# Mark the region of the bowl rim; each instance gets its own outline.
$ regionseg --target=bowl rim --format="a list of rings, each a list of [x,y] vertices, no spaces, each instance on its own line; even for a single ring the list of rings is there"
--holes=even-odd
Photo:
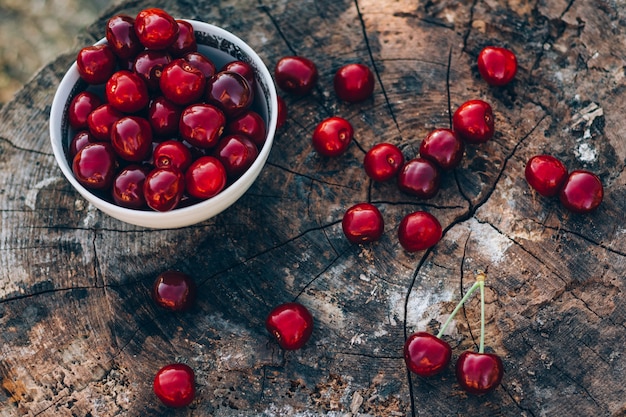
[[[51,107],[49,124],[51,145],[57,164],[69,182],[86,200],[105,213],[123,222],[139,226],[157,229],[169,229],[189,226],[211,218],[220,213],[233,204],[249,189],[260,173],[266,162],[272,147],[277,125],[278,102],[276,88],[269,70],[258,54],[245,42],[239,37],[224,29],[209,23],[188,19],[180,19],[191,23],[195,31],[216,36],[237,46],[253,63],[257,71],[257,78],[263,79],[269,93],[268,114],[268,122],[265,142],[253,164],[236,180],[216,195],[208,199],[183,207],[164,212],[126,208],[102,199],[80,184],[74,176],[68,159],[63,148],[63,125],[66,107],[69,103],[69,98],[80,79],[75,60],[66,72],[56,90]],[[106,43],[106,38],[101,38],[95,45]]]

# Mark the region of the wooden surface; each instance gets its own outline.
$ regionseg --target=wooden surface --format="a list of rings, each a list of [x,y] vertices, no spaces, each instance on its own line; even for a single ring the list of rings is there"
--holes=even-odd
[[[236,205],[208,222],[180,230],[156,231],[126,225],[93,209],[74,191],[55,165],[48,134],[48,114],[55,89],[74,55],[62,56],[47,66],[0,110],[0,230],[0,416],[346,416],[626,416],[626,398],[625,203],[626,161],[625,4],[601,0],[555,1],[387,1],[367,0],[178,2],[165,0],[159,5],[177,17],[205,20],[235,32],[260,53],[270,69],[283,55],[298,54],[314,60],[320,71],[319,85],[311,96],[300,98],[283,95],[289,107],[289,120],[277,137],[267,166],[256,183]],[[453,365],[440,376],[424,379],[408,375],[401,356],[404,337],[416,330],[436,331],[473,280],[473,271],[488,268],[486,337],[488,349],[501,355],[506,369],[502,386],[484,397],[466,396],[455,382]],[[491,102],[496,115],[497,136],[485,145],[469,146],[461,167],[443,177],[442,188],[436,198],[424,202],[400,193],[394,184],[371,184],[361,166],[365,150],[383,140],[398,144],[408,159],[415,156],[421,140],[432,128],[449,126],[450,110],[475,97]],[[532,195],[522,175],[526,160],[541,152],[560,157],[570,169],[585,168],[598,173],[605,187],[605,199],[599,210],[589,215],[569,215],[557,201]],[[311,340],[303,350],[284,353],[270,340],[262,322],[273,305],[296,299],[311,309],[317,324]],[[151,381],[159,367],[179,360],[196,369],[198,396],[190,408],[170,412],[152,394]],[[189,272],[200,285],[197,307],[185,314],[170,314],[153,306],[148,291],[156,275],[169,268]],[[381,208],[387,228],[380,242],[366,246],[350,245],[342,234],[340,222],[346,207],[367,200]],[[444,238],[432,250],[411,254],[400,249],[396,227],[404,215],[417,209],[433,213],[444,226]],[[376,69],[377,82],[373,99],[355,106],[336,101],[331,78],[340,65],[360,61]],[[521,67],[515,82],[506,88],[490,88],[479,78],[475,64],[478,51],[487,44],[505,45],[516,52]],[[346,117],[357,131],[348,153],[336,159],[320,158],[311,148],[309,136],[317,123],[331,114]],[[478,298],[473,298],[445,336],[453,347],[453,361],[464,349],[476,349],[479,332]],[[116,12],[134,14],[152,2],[130,1],[105,13],[77,42],[75,50],[102,37],[105,20]]]

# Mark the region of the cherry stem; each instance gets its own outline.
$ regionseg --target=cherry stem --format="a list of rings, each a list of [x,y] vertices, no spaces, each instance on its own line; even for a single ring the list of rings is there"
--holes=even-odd
[[[478,272],[476,275],[476,281],[459,302],[446,321],[441,328],[436,337],[441,338],[445,331],[447,327],[464,304],[479,287],[481,291],[481,338],[480,344],[481,354],[484,347],[484,330],[484,300],[484,282],[486,275],[482,272]]]
[[[484,318],[485,304],[484,300],[485,296],[484,287],[484,279],[479,281],[480,287],[480,292],[481,300],[480,298],[481,318],[481,327],[479,347],[479,353],[482,354],[484,353],[485,327],[485,322]]]

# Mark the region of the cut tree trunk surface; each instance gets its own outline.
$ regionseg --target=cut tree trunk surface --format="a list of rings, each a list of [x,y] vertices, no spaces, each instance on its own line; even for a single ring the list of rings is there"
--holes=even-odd
[[[234,32],[257,50],[270,69],[284,55],[303,55],[318,64],[319,86],[306,98],[282,94],[289,109],[288,121],[278,133],[267,166],[251,189],[231,208],[204,223],[177,230],[151,230],[124,224],[94,209],[73,190],[56,165],[49,142],[48,117],[55,89],[76,55],[68,54],[50,63],[0,110],[1,227],[0,312],[0,415],[5,416],[316,416],[626,416],[626,317],[625,282],[626,132],[626,4],[601,0],[558,1],[387,1],[365,0],[179,2],[165,0],[158,5],[176,17],[204,20]],[[502,384],[492,393],[479,397],[465,394],[455,380],[453,363],[439,376],[423,378],[408,374],[401,354],[405,338],[417,329],[436,333],[474,278],[475,270],[487,270],[486,309],[486,349],[503,357],[505,372]],[[408,159],[416,156],[422,139],[435,127],[449,127],[451,113],[467,99],[487,100],[494,108],[497,133],[489,143],[468,146],[461,167],[443,174],[440,193],[426,202],[400,192],[394,182],[380,184],[369,181],[361,167],[365,151],[378,142],[396,143]],[[569,214],[558,201],[532,193],[523,175],[526,160],[541,152],[559,157],[570,170],[582,168],[598,173],[605,187],[605,199],[597,211],[584,215]],[[299,351],[282,351],[266,332],[263,319],[274,306],[294,299],[308,307],[317,321],[311,340]],[[197,397],[190,407],[176,411],[165,408],[152,393],[152,380],[159,367],[172,362],[185,362],[196,371]],[[200,286],[197,303],[190,312],[172,314],[156,307],[148,294],[155,277],[168,268],[188,272]],[[345,209],[366,200],[381,208],[386,232],[378,243],[352,246],[340,230]],[[443,239],[429,251],[404,252],[397,239],[398,224],[405,215],[419,209],[436,215],[444,229]],[[341,64],[363,62],[376,72],[374,97],[356,105],[340,102],[333,93],[332,77]],[[514,83],[493,89],[479,77],[475,62],[480,49],[489,44],[508,47],[516,53],[520,67]],[[318,122],[335,114],[351,121],[356,136],[347,153],[332,159],[320,157],[311,147],[311,133]],[[476,350],[480,333],[479,297],[472,297],[444,336],[453,348],[453,362],[465,350]],[[105,20],[117,13],[135,14],[153,3],[133,0],[109,10],[80,37],[76,50],[103,37]]]

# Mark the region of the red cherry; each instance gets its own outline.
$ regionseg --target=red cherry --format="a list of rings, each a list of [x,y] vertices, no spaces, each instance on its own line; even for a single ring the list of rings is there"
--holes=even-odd
[[[397,180],[398,188],[402,191],[408,194],[414,195],[422,199],[429,199],[436,195],[439,189],[440,183],[440,177],[439,170],[433,162],[423,158],[416,158],[409,161],[403,166],[398,175]]]
[[[353,137],[354,131],[352,125],[346,120],[340,117],[334,116],[324,120],[318,124],[313,133],[312,138],[312,144],[315,150],[321,155],[329,157],[335,157],[341,155],[347,150]]]
[[[77,130],[80,129],[84,129],[88,128],[88,117],[90,113],[102,104],[102,99],[94,93],[87,91],[81,92],[72,99],[68,108],[68,120],[71,127]]]
[[[187,170],[185,174],[186,192],[193,197],[204,199],[212,197],[219,193],[225,187],[227,180],[227,173],[223,165],[220,160],[212,156],[202,156],[194,161]]]
[[[575,170],[570,173],[560,191],[559,196],[561,202],[565,208],[572,212],[582,214],[592,212],[602,203],[604,192],[602,183],[598,176],[590,172],[583,170]]]
[[[237,61],[232,61],[226,64],[222,67],[221,72],[228,71],[237,73],[243,76],[249,84],[250,88],[254,88],[255,80],[255,73],[254,69],[251,65],[244,61],[236,60]]]
[[[262,147],[266,139],[266,127],[263,118],[257,113],[251,110],[248,110],[230,121],[226,127],[226,133],[231,134],[241,134],[245,135],[253,141],[259,148]]]
[[[561,161],[550,155],[536,155],[529,159],[525,168],[525,176],[528,184],[542,196],[549,197],[557,195],[561,189],[567,178],[568,174],[567,169]]]
[[[188,365],[178,363],[165,366],[158,371],[153,382],[153,391],[163,404],[169,407],[180,408],[188,406],[195,399],[195,376],[194,372]]]
[[[111,127],[116,121],[125,116],[120,112],[107,103],[100,106],[90,113],[87,120],[90,132],[97,141],[110,141]]]
[[[158,144],[153,151],[153,159],[155,167],[159,168],[164,167],[169,167],[177,169],[183,173],[192,163],[192,154],[188,147],[178,140],[168,140]]]
[[[102,84],[106,82],[115,71],[117,63],[116,57],[111,48],[105,44],[88,46],[81,49],[78,54],[76,61],[78,73],[83,80],[89,84]]]
[[[216,106],[222,110],[228,117],[235,117],[243,112],[252,105],[254,94],[245,78],[240,74],[233,72],[219,72],[212,77],[207,84],[206,95],[207,102]]]
[[[134,18],[126,15],[116,15],[107,20],[106,31],[106,35],[107,43],[118,57],[124,60],[128,60],[135,57],[143,48],[134,30]]]
[[[182,311],[190,308],[195,300],[196,292],[196,287],[194,282],[189,275],[178,271],[169,270],[162,273],[156,278],[152,288],[152,296],[157,305],[163,308],[173,311]]]
[[[109,104],[119,111],[126,113],[134,113],[148,106],[149,100],[148,88],[143,79],[133,72],[126,70],[120,70],[113,74],[106,83],[105,91],[107,100]]]
[[[164,68],[161,76],[159,85],[164,96],[169,100],[178,105],[187,105],[199,101],[204,94],[206,83],[206,79],[203,73],[183,59],[176,59],[170,63]]]
[[[491,106],[487,103],[481,100],[471,100],[462,104],[455,112],[453,116],[453,129],[466,143],[477,144],[486,142],[494,136],[494,118]]]
[[[214,76],[216,72],[215,64],[208,58],[204,55],[198,52],[192,52],[187,54],[182,58],[194,67],[200,70],[204,75],[207,80]]]
[[[183,109],[179,106],[162,96],[153,99],[148,110],[148,120],[152,128],[154,136],[161,138],[172,137],[178,134],[180,119]]]
[[[175,42],[178,36],[179,27],[175,19],[169,14],[162,9],[154,8],[149,8],[140,11],[136,17],[134,25],[135,32],[139,40],[147,49],[158,50],[162,50],[167,48]]]
[[[495,389],[501,382],[503,375],[503,363],[499,356],[495,354],[466,351],[459,356],[456,365],[456,377],[458,382],[463,389],[469,393],[478,395],[487,393]]]
[[[399,225],[398,230],[398,234],[399,242],[406,251],[413,252],[424,250],[433,246],[441,239],[442,233],[442,228],[439,222],[434,216],[429,213],[421,211],[416,211],[405,216]]]
[[[451,359],[452,350],[449,344],[445,341],[427,332],[416,332],[407,339],[404,345],[404,358],[407,366],[410,371],[418,375],[425,377],[432,376],[440,372],[447,367]]]
[[[484,80],[489,84],[493,86],[503,86],[509,83],[515,76],[518,66],[516,57],[514,53],[506,48],[491,46],[487,46],[479,53],[477,62],[479,72]]]
[[[150,125],[146,119],[135,116],[127,116],[120,119],[113,124],[111,130],[111,143],[116,153],[123,159],[128,161],[139,162],[147,158],[152,148],[152,133]]]
[[[122,170],[114,179],[112,187],[112,194],[114,202],[123,207],[138,209],[145,207],[146,203],[143,190],[145,179],[149,171],[148,167],[136,165],[129,165]]]
[[[388,181],[396,176],[404,164],[404,157],[401,150],[395,145],[388,143],[380,143],[375,145],[366,153],[363,164],[366,173],[372,180],[380,182]]]
[[[288,115],[288,109],[286,104],[283,98],[279,96],[277,98],[278,103],[277,118],[277,129],[280,129],[285,123],[287,119]]]
[[[362,101],[368,98],[372,95],[374,88],[374,76],[370,68],[365,65],[356,63],[343,65],[335,74],[334,79],[334,89],[337,95],[341,100],[349,102],[357,102]]]
[[[365,243],[379,240],[384,231],[384,220],[381,213],[376,206],[368,203],[359,203],[349,208],[345,213],[342,220],[342,229],[347,239],[352,243]]]
[[[224,130],[226,121],[224,113],[216,107],[208,104],[195,104],[188,107],[182,112],[179,125],[180,134],[182,138],[191,144],[200,148],[211,148],[217,145],[218,141]]]
[[[144,50],[135,56],[132,66],[133,71],[142,78],[151,91],[158,91],[160,88],[160,79],[164,69],[172,60],[170,54],[165,51]]]
[[[315,85],[318,78],[318,72],[314,63],[310,60],[306,58],[297,56],[287,56],[280,59],[277,63],[274,70],[274,76],[276,83],[283,91],[298,95],[304,95],[310,92]]]
[[[72,168],[74,174],[77,180],[84,186],[91,189],[105,189],[109,188],[113,180],[118,165],[115,153],[109,143],[101,142],[88,144],[80,150],[73,159]]]
[[[254,143],[244,135],[235,134],[233,135],[227,135],[221,138],[213,154],[222,162],[227,174],[230,179],[235,179],[242,175],[253,163],[256,159],[258,155],[258,149]]]
[[[458,166],[462,159],[465,147],[464,143],[456,133],[449,129],[440,128],[431,131],[421,143],[419,152],[421,157],[428,159],[438,165],[442,170],[450,170]]]
[[[294,350],[302,348],[309,339],[313,331],[313,318],[307,308],[300,304],[295,302],[290,302],[275,307],[268,315],[265,322],[266,327],[269,332],[276,340],[281,347],[286,350]]]
[[[149,207],[157,211],[163,212],[171,210],[177,206],[183,196],[185,185],[185,180],[183,174],[178,170],[171,168],[156,168],[149,173],[144,182],[144,196]]]
[[[189,53],[197,51],[197,44],[193,27],[189,22],[182,20],[176,20],[179,29],[177,39],[168,47],[167,51],[174,57],[182,57]]]
[[[95,138],[86,130],[82,130],[77,132],[72,139],[70,143],[69,152],[71,159],[83,148],[88,144],[96,142]]]

